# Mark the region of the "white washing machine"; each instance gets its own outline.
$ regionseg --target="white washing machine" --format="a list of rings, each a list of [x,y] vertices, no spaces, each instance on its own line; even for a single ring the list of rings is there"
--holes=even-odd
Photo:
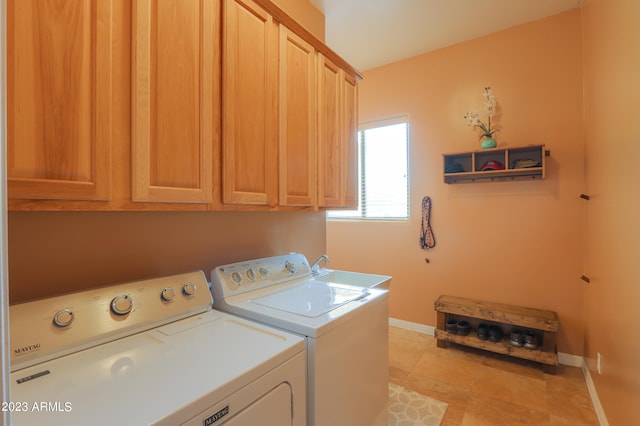
[[[210,275],[215,308],[304,336],[307,350],[307,366],[308,426],[367,426],[388,424],[388,290],[356,287],[329,282],[314,278],[304,254],[292,254],[247,261],[216,267]]]
[[[204,273],[198,272],[135,282],[29,302],[10,307],[11,335],[11,401],[5,401],[6,409],[12,411],[12,425],[147,425],[254,426],[259,424],[304,426],[306,422],[306,361],[304,341],[301,337],[213,310],[211,296]]]

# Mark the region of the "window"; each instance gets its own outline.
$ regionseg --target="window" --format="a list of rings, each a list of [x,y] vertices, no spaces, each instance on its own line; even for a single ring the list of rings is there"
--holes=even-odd
[[[327,215],[329,219],[386,220],[407,220],[409,215],[408,198],[408,122],[406,118],[373,122],[361,125],[358,134],[359,172],[360,188],[358,209],[349,211],[341,210],[330,210]]]

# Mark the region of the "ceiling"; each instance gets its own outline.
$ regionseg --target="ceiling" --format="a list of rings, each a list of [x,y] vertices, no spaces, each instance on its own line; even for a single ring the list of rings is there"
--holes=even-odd
[[[325,41],[328,46],[359,70],[364,71],[383,65],[524,23],[562,12],[579,6],[582,0],[310,0],[325,16]]]

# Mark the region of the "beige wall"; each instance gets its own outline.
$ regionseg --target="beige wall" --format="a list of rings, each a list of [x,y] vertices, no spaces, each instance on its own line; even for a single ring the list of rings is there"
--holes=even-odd
[[[303,212],[10,212],[8,217],[9,237],[9,261],[10,303],[98,286],[203,269],[208,278],[211,269],[222,264],[297,251],[312,259],[325,252],[325,218],[323,213]]]
[[[587,323],[585,356],[610,425],[624,425],[637,424],[640,417],[640,332],[638,328],[640,321],[640,268],[638,262],[640,234],[640,201],[638,197],[639,168],[636,161],[640,156],[640,132],[638,128],[640,97],[640,3],[635,0],[587,0],[583,4],[585,93],[586,173],[587,191],[592,198],[586,205],[586,274],[592,278],[587,288]],[[602,356],[602,376],[596,372],[596,356],[599,351]]]
[[[330,222],[327,227],[328,249],[332,267],[392,275],[390,314],[394,318],[434,326],[436,322],[433,303],[440,294],[448,294],[558,311],[561,325],[558,348],[561,352],[582,355],[584,338],[584,284],[579,278],[583,272],[583,202],[578,197],[583,190],[584,144],[582,113],[582,90],[581,23],[579,9],[568,12],[368,71],[360,86],[359,118],[361,122],[405,114],[409,115],[410,137],[410,220],[406,223],[372,223]],[[448,185],[443,183],[442,153],[480,149],[478,134],[468,127],[463,117],[466,111],[481,107],[483,88],[491,85],[502,113],[496,138],[500,147],[545,143],[549,151],[547,179],[540,181],[493,182]],[[428,252],[418,248],[422,200],[427,194],[433,201],[432,224],[437,246]]]

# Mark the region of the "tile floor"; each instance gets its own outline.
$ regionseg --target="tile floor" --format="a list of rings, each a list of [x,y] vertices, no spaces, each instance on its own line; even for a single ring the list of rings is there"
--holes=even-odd
[[[581,369],[559,365],[556,375],[543,374],[540,364],[457,345],[445,349],[436,347],[436,339],[432,336],[390,326],[389,344],[390,348],[389,363],[390,381],[449,404],[442,426],[467,425],[485,425],[489,426],[508,425],[599,425]]]

